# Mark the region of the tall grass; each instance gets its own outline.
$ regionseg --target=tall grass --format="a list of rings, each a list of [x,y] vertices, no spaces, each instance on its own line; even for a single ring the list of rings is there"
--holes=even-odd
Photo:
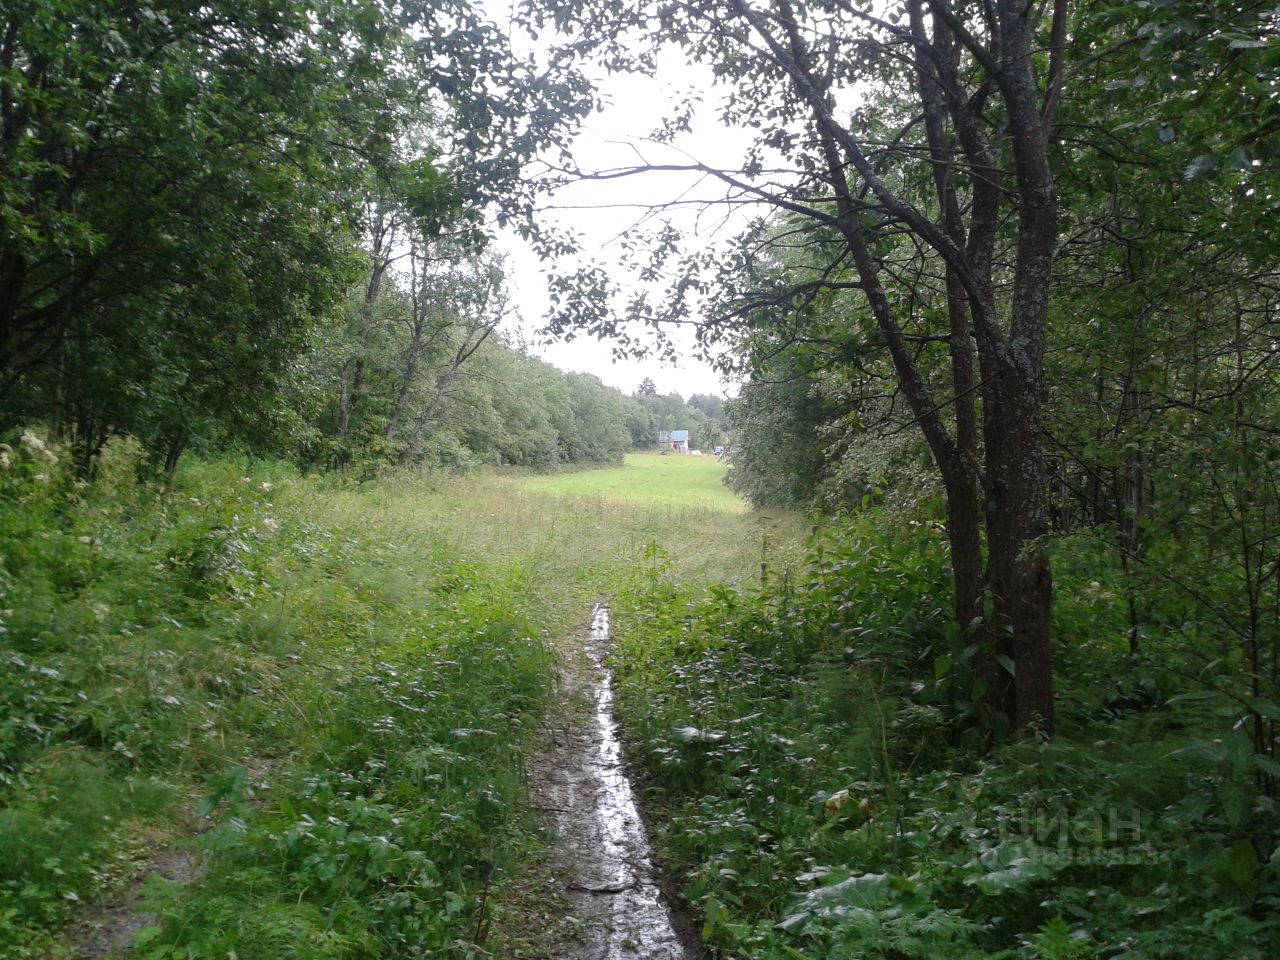
[[[747,502],[725,486],[723,482],[728,466],[716,458],[652,453],[634,453],[627,455],[622,465],[531,477],[528,485],[547,492],[596,498],[610,503],[647,504],[660,508],[674,506],[683,507],[694,506],[720,513],[739,514],[748,512]]]
[[[611,575],[642,563],[648,544],[660,544],[682,576],[693,583],[720,582],[736,583],[757,577],[762,561],[780,567],[797,556],[804,529],[803,519],[787,511],[749,512],[737,509],[742,503],[733,497],[730,509],[702,502],[687,503],[677,485],[660,498],[651,489],[632,496],[600,494],[597,484],[609,476],[608,469],[556,475],[553,485],[537,475],[486,473],[457,477],[404,474],[362,488],[333,491],[314,506],[331,523],[353,515],[389,540],[450,543],[470,557],[534,564],[542,582],[607,587]]]
[[[0,957],[52,956],[65,947],[58,929],[134,879],[150,851],[173,842],[192,845],[206,866],[200,880],[180,889],[152,879],[146,897],[162,923],[142,935],[138,954],[147,957],[350,957],[483,955],[493,895],[529,855],[535,831],[523,801],[526,755],[555,689],[554,641],[585,617],[589,601],[631,577],[656,542],[678,558],[685,581],[750,580],[796,529],[794,522],[655,501],[632,503],[541,488],[536,478],[495,475],[454,478],[408,474],[354,487],[332,477],[303,478],[275,464],[188,463],[169,490],[136,479],[143,466],[135,443],[115,441],[93,485],[76,484],[52,449],[17,448],[0,478],[0,823]]]

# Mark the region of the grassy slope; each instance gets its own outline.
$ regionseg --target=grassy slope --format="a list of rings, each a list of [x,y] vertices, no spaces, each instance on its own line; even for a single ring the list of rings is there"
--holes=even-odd
[[[405,476],[354,489],[261,465],[246,477],[231,464],[190,464],[168,495],[131,482],[137,451],[124,445],[112,449],[99,484],[79,489],[61,469],[26,457],[0,477],[0,655],[7,664],[0,693],[0,957],[56,955],[56,930],[106,890],[127,883],[149,850],[196,830],[210,871],[188,890],[149,887],[150,904],[167,922],[145,936],[144,955],[301,957],[464,956],[486,935],[489,896],[528,854],[531,828],[521,805],[523,755],[553,688],[549,638],[583,619],[589,600],[623,581],[660,547],[686,582],[750,577],[768,544],[794,539],[794,520],[754,518],[728,497],[690,508],[650,490],[641,502],[622,502],[585,487],[570,495],[535,478],[486,475],[452,481]],[[691,475],[715,464],[682,458]]]
[[[484,957],[493,902],[533,855],[534,827],[524,804],[523,765],[555,686],[551,638],[572,629],[601,592],[615,596],[620,709],[666,817],[658,839],[722,955],[763,960],[834,956],[1088,960],[1280,956],[1280,897],[1273,808],[1239,772],[1248,760],[1199,698],[1158,713],[1100,714],[1117,676],[1131,676],[1116,612],[1082,586],[1107,574],[1069,555],[1057,570],[1064,735],[1054,744],[1018,744],[984,759],[953,722],[968,687],[952,667],[920,667],[917,656],[953,645],[935,529],[868,517],[829,537],[803,577],[760,580],[761,563],[799,543],[798,519],[751,514],[712,483],[719,464],[694,458],[638,457],[623,468],[545,478],[491,473],[460,479],[402,476],[352,489],[327,478],[300,479],[270,465],[189,464],[168,494],[132,482],[137,449],[116,445],[91,488],[22,449],[0,477],[0,958],[63,956],[70,941],[57,931],[132,877],[148,852],[194,833],[209,872],[186,890],[152,882],[146,896],[165,923],[144,936],[142,957]],[[1022,819],[1061,818],[1068,826],[1028,840]],[[701,589],[709,581],[736,581],[740,591]]]

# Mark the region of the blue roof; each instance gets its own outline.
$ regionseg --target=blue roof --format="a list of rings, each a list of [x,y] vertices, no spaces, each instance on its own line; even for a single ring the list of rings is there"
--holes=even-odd
[[[677,431],[672,431],[670,437],[671,441],[683,441],[687,442],[689,438],[689,431],[685,430],[679,430]]]

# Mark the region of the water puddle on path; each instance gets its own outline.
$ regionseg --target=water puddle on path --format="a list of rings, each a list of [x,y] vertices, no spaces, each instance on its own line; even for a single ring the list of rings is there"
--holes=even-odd
[[[610,642],[609,611],[603,603],[594,609],[587,641],[588,665],[565,671],[566,694],[586,697],[590,711],[559,731],[539,787],[543,808],[554,815],[557,851],[580,936],[565,946],[562,960],[686,960],[686,954],[661,893],[646,834],[623,763],[622,747],[613,710],[612,678],[604,662]]]

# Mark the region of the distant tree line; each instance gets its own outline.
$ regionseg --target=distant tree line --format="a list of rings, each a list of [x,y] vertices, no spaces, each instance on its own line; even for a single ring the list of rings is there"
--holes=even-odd
[[[566,464],[616,461],[631,449],[655,449],[660,431],[688,428],[695,442],[716,446],[724,439],[719,423],[703,410],[719,411],[720,398],[696,395],[687,404],[680,396],[639,392],[629,397],[588,373],[565,373],[525,352],[500,327],[510,313],[499,259],[450,240],[409,236],[390,242],[405,222],[386,212],[369,217],[384,232],[370,243],[373,265],[340,309],[315,324],[284,395],[284,410],[292,420],[280,451],[318,468],[374,468],[386,464],[425,463],[446,466],[487,463],[551,469]]]
[[[632,442],[639,449],[656,447],[661,433],[688,429],[690,449],[710,453],[727,442],[727,423],[724,417],[724,399],[710,394],[692,394],[687,401],[679,394],[661,395],[647,378],[630,398],[639,405],[641,412],[632,433]]]

